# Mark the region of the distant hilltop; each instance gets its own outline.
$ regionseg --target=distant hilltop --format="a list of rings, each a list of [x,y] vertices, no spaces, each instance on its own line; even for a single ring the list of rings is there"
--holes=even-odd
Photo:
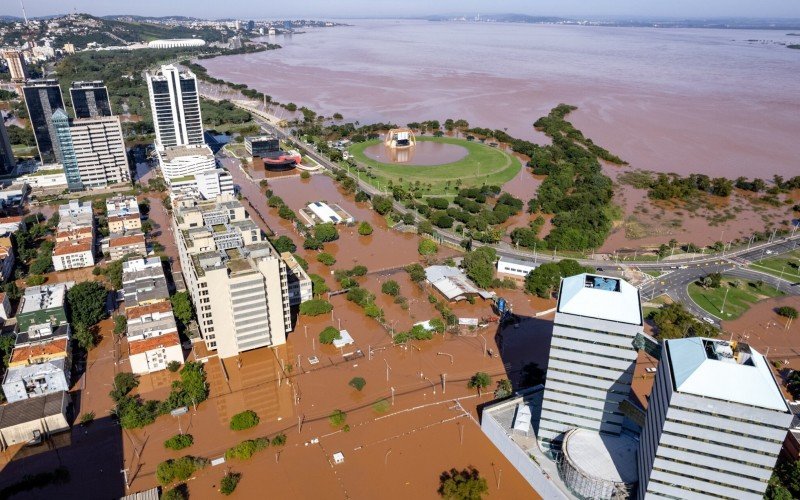
[[[444,15],[424,16],[419,18],[431,21],[448,22],[489,22],[545,24],[584,25],[593,26],[630,27],[681,28],[748,29],[800,30],[800,19],[738,18],[677,19],[673,18],[629,18],[613,17],[573,18],[549,16],[537,16],[521,14],[477,14],[468,16],[462,15]]]

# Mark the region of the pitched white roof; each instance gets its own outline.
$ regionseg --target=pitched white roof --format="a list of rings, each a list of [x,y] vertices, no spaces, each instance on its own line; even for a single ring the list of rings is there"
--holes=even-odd
[[[606,277],[586,273],[565,278],[562,280],[558,306],[558,312],[580,316],[638,325],[642,324],[641,308],[638,289],[624,280],[618,278]]]
[[[676,391],[736,403],[780,411],[789,411],[784,397],[775,381],[765,357],[750,347],[748,361],[741,363],[731,357],[718,359],[707,353],[707,348],[713,349],[718,346],[728,351],[727,342],[705,338],[694,338],[666,340],[667,354],[673,374]]]

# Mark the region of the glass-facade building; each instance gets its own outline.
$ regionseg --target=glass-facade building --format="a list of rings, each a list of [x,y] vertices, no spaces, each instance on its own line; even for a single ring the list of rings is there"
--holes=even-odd
[[[53,114],[58,109],[63,109],[64,105],[61,90],[57,81],[53,79],[33,80],[23,87],[23,92],[31,124],[34,134],[41,161],[44,164],[60,162],[60,158],[53,120]]]
[[[0,115],[0,175],[10,174],[15,166],[15,160],[7,131],[2,117]]]
[[[62,109],[58,109],[52,116],[52,121],[54,126],[56,138],[67,182],[68,188],[72,191],[77,191],[83,189],[77,157],[75,152],[70,129],[70,121],[68,116]]]
[[[91,118],[109,116],[113,116],[107,88],[102,81],[92,81],[90,82],[73,82],[70,89],[70,94],[75,115],[75,118]]]

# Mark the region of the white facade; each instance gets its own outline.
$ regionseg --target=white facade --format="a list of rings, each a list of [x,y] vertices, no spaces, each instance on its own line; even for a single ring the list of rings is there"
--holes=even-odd
[[[644,332],[638,290],[623,280],[585,274],[562,279],[550,350],[543,404],[538,436],[543,445],[560,442],[565,432],[575,427],[619,436],[622,428],[623,415],[619,410],[619,405],[629,394],[637,353],[632,344],[636,335]]]
[[[217,351],[220,358],[232,357],[241,352],[261,347],[285,344],[286,332],[291,330],[291,320],[286,266],[238,201],[196,200],[193,205],[184,199],[174,207],[173,227],[185,280],[197,312],[199,329],[208,349]]]
[[[172,65],[164,65],[157,74],[148,74],[147,79],[154,125],[156,133],[156,146],[160,151],[165,148],[177,146],[204,145],[202,122],[199,96],[196,77],[192,72],[182,72],[176,67]]]
[[[87,188],[103,188],[113,184],[130,182],[130,173],[119,117],[102,117],[73,120],[69,130],[82,184]]]
[[[205,45],[205,41],[201,39],[162,39],[158,40],[153,40],[148,43],[148,48],[159,49],[194,47],[201,47]]]
[[[129,341],[129,360],[131,367],[131,371],[135,374],[139,374],[150,373],[166,369],[169,363],[175,361],[180,363],[184,363],[183,353],[177,333],[171,333],[144,340],[134,341]]]
[[[163,176],[168,183],[193,181],[192,177],[198,174],[216,169],[216,160],[210,148],[204,145],[186,147],[182,146],[167,148],[159,154],[159,163]]]
[[[61,190],[67,188],[67,184],[66,175],[61,165],[55,164],[47,165],[48,168],[41,167],[35,173],[27,174],[18,177],[18,180],[26,183],[33,189],[46,189]]]
[[[179,194],[195,196],[199,196],[206,200],[210,200],[222,196],[232,196],[234,193],[234,185],[232,177],[225,169],[214,169],[205,171],[179,178],[171,178],[170,191],[173,196]]]
[[[58,243],[55,248],[52,258],[54,269],[57,271],[61,271],[92,266],[95,264],[93,250],[93,244],[89,241],[72,242]]]
[[[498,261],[497,266],[497,271],[498,273],[510,275],[516,277],[524,278],[538,266],[532,262],[524,261],[505,257],[501,257]]]
[[[12,50],[3,50],[2,55],[8,66],[12,82],[24,82],[27,78],[25,61],[20,51]]]
[[[646,421],[640,440],[638,464],[639,470],[639,499],[687,498],[700,499],[723,498],[754,500],[762,498],[793,417],[765,357],[745,344],[738,344],[702,338],[665,340],[653,390],[650,397]]]
[[[69,368],[66,364],[68,358],[64,357],[43,362],[24,366],[8,367],[3,380],[3,392],[7,400],[11,403],[56,392],[69,391]]]

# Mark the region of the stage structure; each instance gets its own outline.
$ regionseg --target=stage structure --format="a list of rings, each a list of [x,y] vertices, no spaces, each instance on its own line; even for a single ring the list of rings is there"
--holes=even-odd
[[[393,129],[389,130],[385,137],[384,145],[392,149],[405,149],[414,147],[416,144],[416,140],[413,131],[407,128],[400,129]]]

